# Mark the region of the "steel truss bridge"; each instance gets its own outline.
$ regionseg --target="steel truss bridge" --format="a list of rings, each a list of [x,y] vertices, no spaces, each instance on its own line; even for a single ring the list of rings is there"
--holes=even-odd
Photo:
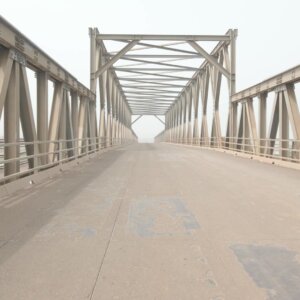
[[[300,65],[297,66],[236,93],[236,29],[231,29],[222,35],[158,35],[102,34],[95,28],[90,28],[90,88],[85,86],[9,22],[0,16],[0,299],[250,299],[300,299],[299,235],[300,231],[300,187],[299,183],[300,117],[295,87],[300,80]],[[155,116],[164,126],[164,130],[156,136],[154,144],[138,144],[132,125],[146,115]]]

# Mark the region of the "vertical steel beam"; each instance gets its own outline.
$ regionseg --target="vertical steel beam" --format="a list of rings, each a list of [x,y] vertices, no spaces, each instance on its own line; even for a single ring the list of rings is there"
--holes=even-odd
[[[129,108],[126,104],[126,110],[127,114],[126,117],[127,115],[126,122],[127,138],[129,139],[131,138],[131,134],[130,127],[131,126],[130,122],[131,124],[130,119],[131,119],[130,114]]]
[[[4,159],[6,160],[15,158],[19,158],[20,152],[20,146],[18,143],[20,142],[19,129],[20,107],[20,67],[18,63],[14,61],[12,68],[6,96],[4,111],[4,138],[5,144],[10,144],[9,146],[5,146],[4,153]],[[20,168],[20,163],[16,160],[8,162],[4,166],[4,175],[7,176],[19,172]]]
[[[105,112],[106,84],[106,72],[105,72],[99,76],[99,85],[100,93],[99,91],[100,97],[100,111],[99,130],[99,140],[101,144],[105,141],[106,137],[106,129]],[[102,49],[100,49],[99,54],[100,55],[99,60],[99,66],[100,66],[104,63],[103,60],[104,60],[103,56]]]
[[[90,44],[90,74],[94,74],[97,70],[97,66],[99,65],[98,58],[99,60],[99,51],[97,45],[96,37],[97,33],[97,29],[93,28],[89,28]],[[95,76],[90,76],[90,88],[93,93],[96,93],[97,85],[97,78],[93,77]]]
[[[63,84],[60,82],[56,82],[55,85],[53,97],[51,114],[50,121],[48,136],[49,143],[48,146],[49,161],[52,162],[55,160],[56,154],[55,152],[57,148],[57,142],[59,135],[59,129],[61,114],[63,99]]]
[[[106,95],[107,95],[106,99],[107,115],[107,122],[106,126],[107,130],[106,129],[107,146],[111,146],[112,130],[112,118],[111,114],[112,114],[111,108],[112,96],[112,80],[113,80],[109,71],[107,71],[107,78],[106,87],[107,91]]]
[[[179,101],[180,104],[179,109],[179,140],[180,143],[183,143],[184,133],[184,124],[183,120],[184,108],[184,95],[182,94]]]
[[[259,96],[259,129],[260,149],[260,154],[261,154],[265,153],[266,139],[266,129],[267,105],[267,101],[266,103],[267,98],[267,94],[265,93],[261,93]]]
[[[124,97],[122,100],[122,143],[123,143],[126,137],[125,134],[125,106]]]
[[[165,129],[163,131],[163,139],[166,141],[168,141],[168,125],[167,127],[168,119],[168,112],[165,116]]]
[[[247,107],[247,103],[245,100],[242,104],[243,120],[243,144],[242,148],[244,152],[249,152],[249,145],[250,135],[248,123],[247,117],[247,113],[246,109]]]
[[[98,148],[97,141],[97,129],[96,110],[96,103],[93,101],[89,100],[88,105],[89,103],[89,111],[90,129],[91,146],[91,150],[96,150],[94,149]]]
[[[236,146],[235,146],[237,150],[241,150],[243,147],[243,142],[244,144],[243,138],[244,130],[243,125],[244,127],[244,120],[243,103],[240,103],[241,107],[239,123],[237,133]]]
[[[123,143],[124,135],[124,101],[123,97],[121,97],[120,106],[120,133],[121,143]]]
[[[201,133],[200,137],[201,139],[201,145],[208,146],[209,144],[208,142],[209,138],[208,133],[207,114],[207,102],[208,98],[209,78],[209,68],[207,67],[204,74],[201,75],[201,82],[202,80],[201,89],[202,111]]]
[[[192,89],[192,93],[194,106],[194,118],[193,133],[193,137],[194,139],[198,139],[199,137],[199,123],[198,118],[199,100],[199,90],[200,79],[198,75]]]
[[[181,124],[180,114],[181,110],[181,99],[179,99],[176,103],[176,138],[175,142],[178,143],[180,139],[180,136],[181,130],[180,128]]]
[[[40,159],[41,164],[43,165],[48,163],[48,146],[47,142],[48,138],[48,73],[43,71],[39,71],[36,73],[37,77],[37,138],[39,142],[39,150],[42,155]]]
[[[112,127],[111,131],[112,133],[112,144],[114,144],[115,137],[116,131],[116,110],[115,112],[116,106],[116,102],[117,88],[115,83],[113,80],[112,89],[112,94],[111,109]]]
[[[72,127],[74,139],[74,154],[76,158],[78,154],[78,96],[77,92],[73,91],[71,91],[71,109]]]
[[[279,93],[279,123],[280,129],[279,127],[280,143],[280,156],[283,158],[287,158],[289,153],[288,149],[289,147],[289,141],[288,143],[289,135],[289,124],[287,108],[284,99],[283,91],[282,91],[280,92]]]
[[[236,45],[237,31],[236,29],[234,30],[230,30],[230,96],[232,96],[236,91]]]
[[[29,168],[33,168],[38,166],[38,161],[37,157],[39,153],[38,149],[38,145],[36,143],[37,139],[37,135],[35,127],[34,118],[34,114],[32,108],[32,104],[30,94],[25,66],[20,65],[20,119],[22,127],[23,135],[25,143],[30,143],[25,146],[27,156],[31,156],[36,155],[36,157],[30,158],[28,160],[28,164]]]
[[[192,143],[192,103],[192,88],[188,88],[187,91],[187,111],[188,115],[187,130],[187,135],[188,143]]]
[[[186,143],[187,133],[187,92],[185,91],[183,95],[183,136],[182,134],[183,138],[183,143]]]
[[[296,141],[293,142],[292,149],[292,158],[299,159],[300,157],[300,117],[299,108],[298,106],[293,84],[289,84],[291,85],[287,85],[285,90],[284,91],[284,96],[290,122],[292,131],[293,133],[293,137]]]
[[[173,106],[172,108],[173,114],[173,125],[171,141],[172,142],[176,141],[177,125],[177,112],[178,102],[176,101]]]
[[[120,103],[121,95],[119,90],[117,90],[116,105],[116,137],[119,144],[120,134],[120,129],[119,131],[120,127]]]
[[[72,98],[71,101],[69,97],[69,93],[66,89],[65,92],[65,105],[66,117],[66,138],[67,140],[66,145],[68,150],[67,153],[68,157],[73,157],[75,153],[74,150],[75,145],[74,140],[74,136],[72,120],[71,108],[71,104]]]
[[[175,107],[174,105],[171,109],[171,127],[170,138],[170,142],[172,142],[174,138],[175,124]]]
[[[6,97],[10,79],[11,75],[12,67],[13,63],[12,54],[10,50],[7,50],[1,49],[0,54],[0,117],[1,117]]]
[[[173,120],[172,131],[171,142],[174,142],[176,139],[177,123],[177,109],[178,103],[177,101],[173,104],[172,108]]]
[[[85,138],[86,140],[86,136],[87,128],[86,130],[87,124],[86,116],[87,117],[86,109],[87,103],[86,97],[81,96],[80,99],[79,111],[78,124],[78,149],[79,154],[83,154],[85,151],[85,147],[86,143]]]
[[[279,122],[279,112],[280,114],[279,107],[280,103],[279,102],[279,92],[276,92],[272,111],[271,115],[270,128],[269,126],[268,140],[267,145],[265,151],[266,154],[273,155],[274,150],[275,140],[276,139]]]
[[[237,118],[238,108],[237,110],[238,104],[236,103],[232,103],[230,107],[230,132],[229,130],[230,136],[229,141],[231,145],[230,147],[233,148],[232,146],[235,141],[236,141],[237,131]]]
[[[174,119],[173,118],[173,109],[171,109],[168,114],[169,114],[169,125],[168,123],[169,129],[169,143],[172,139],[173,123]]]
[[[230,30],[230,62],[228,62],[227,50],[228,50],[226,47],[224,53],[225,57],[225,62],[230,63],[230,67],[229,98],[236,92],[236,46],[237,30]],[[227,136],[229,143],[229,147],[232,148],[234,143],[236,139],[235,139],[237,132],[237,103],[234,103],[230,101],[229,104],[229,112],[227,132]]]
[[[214,109],[213,113],[212,130],[211,137],[212,139],[211,144],[215,146],[220,147],[222,146],[222,137],[220,119],[219,110],[219,106],[220,92],[222,76],[221,72],[214,66],[210,66],[211,71],[210,72],[212,92],[213,98],[213,105]],[[223,55],[221,52],[219,55],[218,61],[219,65],[223,65],[223,59],[224,61]]]
[[[126,103],[124,100],[124,136],[127,141],[128,136],[127,125],[128,112],[127,109]]]
[[[254,154],[258,154],[259,152],[259,143],[258,139],[257,130],[256,124],[254,111],[253,104],[253,99],[251,98],[250,97],[246,103],[246,110],[247,122],[249,130],[249,138],[248,142],[250,142],[250,137],[251,139],[251,145],[253,149],[252,149]]]
[[[290,122],[292,131],[293,131],[293,135],[294,139],[300,140],[300,119],[299,108],[298,106],[294,88],[295,88],[293,84],[287,86],[284,90],[284,96],[287,107]]]
[[[58,136],[60,149],[60,153],[59,154],[61,158],[65,158],[66,154],[66,150],[67,146],[66,139],[67,134],[66,133],[66,124],[67,120],[66,113],[67,110],[66,105],[67,100],[66,99],[67,90],[63,86],[63,95],[61,101],[62,101],[61,106],[61,110],[59,126],[59,131]]]
[[[85,114],[86,114],[85,118],[86,118],[85,130],[86,146],[85,148],[87,152],[92,150],[92,131],[91,120],[90,103],[89,98],[86,98]]]

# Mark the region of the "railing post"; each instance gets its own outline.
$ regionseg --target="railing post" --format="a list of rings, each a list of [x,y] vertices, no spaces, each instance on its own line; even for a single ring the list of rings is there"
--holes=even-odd
[[[63,159],[62,148],[63,144],[62,140],[59,140],[58,143],[58,159],[59,165],[62,165],[62,157]]]
[[[39,166],[39,160],[37,156],[39,152],[38,150],[38,146],[39,146],[35,140],[33,143],[33,165],[34,173],[37,173],[38,171],[37,167]],[[41,157],[43,157],[42,155]]]

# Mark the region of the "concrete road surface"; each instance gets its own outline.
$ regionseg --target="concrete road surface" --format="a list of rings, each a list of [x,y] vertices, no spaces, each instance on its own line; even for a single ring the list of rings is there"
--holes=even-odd
[[[113,150],[31,188],[0,200],[0,300],[97,299],[161,299],[258,300],[263,299],[300,300],[300,172],[212,151],[165,144],[136,144]]]

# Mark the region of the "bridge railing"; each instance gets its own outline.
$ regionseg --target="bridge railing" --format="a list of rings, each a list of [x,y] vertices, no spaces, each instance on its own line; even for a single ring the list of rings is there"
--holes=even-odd
[[[300,121],[299,104],[296,95],[296,84],[300,82],[300,64],[290,69],[274,76],[260,83],[250,87],[231,96],[229,106],[229,114],[227,117],[227,123],[232,130],[227,130],[227,135],[224,137],[220,135],[221,129],[217,123],[212,123],[211,133],[218,132],[218,136],[208,136],[209,129],[207,125],[206,114],[205,110],[205,119],[201,121],[202,126],[198,134],[198,124],[196,121],[193,129],[190,121],[188,122],[185,113],[181,114],[172,122],[168,124],[165,130],[156,137],[156,142],[164,141],[174,143],[195,145],[205,147],[225,149],[249,154],[299,163],[300,139]],[[270,103],[271,94],[274,95],[273,101]]]
[[[86,138],[82,139],[76,139],[60,140],[41,142],[38,141],[34,142],[28,142],[22,141],[15,143],[4,143],[4,140],[0,141],[0,185],[21,177],[39,172],[43,170],[51,168],[58,165],[61,165],[73,160],[77,160],[83,157],[88,156],[102,149],[119,145],[130,142],[131,140],[116,138],[111,139],[105,138]],[[14,157],[5,160],[5,152],[9,150],[10,147],[18,147],[19,150]],[[39,153],[38,148],[45,144],[48,147],[53,144],[53,151],[45,153]],[[32,151],[28,151],[29,147]]]
[[[188,145],[197,147],[208,148],[215,148],[245,153],[253,155],[271,158],[275,159],[279,159],[292,162],[300,162],[300,140],[288,139],[284,140],[278,139],[261,139],[253,140],[252,138],[248,138],[243,141],[229,142],[225,137],[220,140],[213,138],[182,138],[174,140],[163,140],[166,142]]]

